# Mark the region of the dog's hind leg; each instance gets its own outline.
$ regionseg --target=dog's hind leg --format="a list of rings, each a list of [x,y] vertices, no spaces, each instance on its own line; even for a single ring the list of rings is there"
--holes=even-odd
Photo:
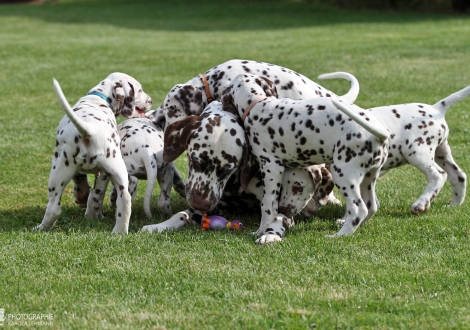
[[[90,186],[87,179],[87,175],[85,174],[78,173],[73,177],[74,187],[74,191],[75,203],[79,205],[81,207],[86,209],[88,197],[90,192]]]
[[[40,230],[46,230],[50,228],[54,225],[61,213],[61,198],[66,186],[72,179],[75,173],[75,168],[62,166],[61,167],[53,165],[50,175],[48,186],[48,196],[49,200],[47,205],[46,212],[42,221],[41,224],[33,229]],[[61,162],[61,159],[59,159],[53,163],[57,164]]]
[[[116,223],[112,233],[128,233],[129,223],[131,212],[131,196],[128,190],[128,173],[124,162],[120,154],[118,154],[112,163],[107,166],[104,163],[105,170],[113,184],[116,188],[117,192],[116,206],[117,206],[115,215]]]
[[[368,214],[360,224],[362,226],[378,211],[379,205],[375,189],[377,180],[380,174],[380,172],[376,167],[366,174],[360,186],[362,198],[368,210]]]
[[[88,219],[100,219],[104,218],[103,213],[102,215],[103,202],[109,180],[109,176],[102,172],[101,175],[95,177],[94,188],[91,190],[88,198],[87,209],[84,216]]]
[[[466,194],[466,190],[467,176],[455,162],[452,156],[450,147],[447,141],[446,142],[437,147],[435,154],[435,160],[438,165],[447,173],[449,181],[451,185],[453,193],[452,200],[450,205],[460,205],[464,202]]]
[[[361,196],[361,191],[360,186],[364,173],[360,171],[355,171],[345,174],[343,174],[338,166],[332,166],[331,171],[335,184],[342,195],[346,205],[346,212],[342,219],[337,220],[337,224],[344,224],[336,235],[328,235],[328,237],[333,237],[353,234],[361,223],[368,215],[368,209]]]

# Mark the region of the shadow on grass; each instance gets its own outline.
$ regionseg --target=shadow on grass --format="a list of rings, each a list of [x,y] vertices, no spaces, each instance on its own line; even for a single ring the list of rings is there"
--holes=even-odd
[[[69,206],[63,205],[61,214],[51,231],[85,231],[94,230],[106,232],[111,232],[115,224],[115,209],[105,205],[103,212],[104,219],[85,219],[85,209],[73,205]],[[0,232],[23,231],[29,231],[41,223],[46,209],[46,205],[43,207],[33,206],[29,207],[25,207],[15,210],[0,210]],[[144,214],[142,205],[136,205],[131,216],[129,227],[129,232],[137,232],[145,225],[152,223],[158,223],[165,220],[163,216],[154,211],[154,219],[148,220]]]
[[[165,31],[240,31],[272,29],[282,29],[315,26],[324,26],[345,23],[394,23],[420,21],[427,21],[434,23],[439,20],[448,20],[456,16],[447,15],[358,11],[347,11],[323,5],[303,2],[273,1],[230,1],[204,0],[200,1],[182,0],[135,0],[131,1],[123,0],[107,0],[97,1],[83,0],[70,2],[49,4],[38,6],[15,5],[3,6],[0,12],[0,17],[18,16],[43,20],[50,23],[75,24],[101,24],[131,29]]]

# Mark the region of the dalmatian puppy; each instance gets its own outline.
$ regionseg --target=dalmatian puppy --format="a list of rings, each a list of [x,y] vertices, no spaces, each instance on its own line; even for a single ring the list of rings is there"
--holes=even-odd
[[[159,224],[146,226],[141,230],[152,232],[159,232],[170,229],[177,229],[188,223],[200,221],[201,214],[205,212],[233,212],[240,209],[254,211],[260,210],[260,202],[263,194],[262,179],[256,159],[248,154],[244,131],[240,121],[234,114],[222,111],[221,102],[213,101],[200,116],[194,115],[176,122],[168,126],[165,132],[166,145],[164,151],[164,160],[170,161],[175,159],[187,149],[189,164],[186,188],[186,196],[190,209],[178,213],[166,221]],[[317,165],[306,168],[287,170],[283,178],[279,204],[284,216],[267,228],[262,239],[257,241],[261,244],[280,241],[286,231],[293,223],[293,216],[301,211],[312,197],[323,205],[328,201],[328,197],[334,186],[331,179],[331,175],[325,167]],[[240,170],[242,162],[246,170],[243,174]]]
[[[236,77],[224,91],[222,97],[224,110],[235,113],[242,119],[252,152],[259,162],[263,176],[264,194],[261,206],[262,210],[261,224],[256,234],[261,236],[279,212],[278,203],[282,176],[286,168],[296,168],[309,166],[315,164],[331,164],[330,170],[334,181],[346,203],[345,223],[335,236],[349,235],[355,232],[358,226],[371,218],[378,208],[376,201],[375,188],[376,180],[387,157],[389,132],[375,117],[364,110],[358,110],[356,106],[345,107],[343,101],[332,97],[324,97],[305,100],[279,99],[275,85],[266,78],[250,74],[243,74]]]
[[[467,178],[465,174],[453,159],[448,141],[449,129],[445,119],[446,110],[457,102],[467,97],[470,93],[470,86],[469,86],[441,100],[433,105],[429,105],[421,103],[412,103],[371,108],[367,114],[373,115],[390,133],[390,142],[388,157],[382,168],[382,175],[392,169],[405,164],[412,164],[426,176],[427,186],[421,196],[412,204],[411,211],[414,215],[426,211],[443,186],[447,178],[451,184],[453,195],[450,205],[461,205],[465,200]]]
[[[147,180],[147,186],[144,198],[144,210],[148,219],[152,219],[150,207],[151,198],[157,179],[159,184],[161,191],[158,201],[158,208],[161,213],[165,215],[171,215],[170,195],[172,184],[178,193],[184,197],[184,182],[179,172],[173,162],[167,163],[163,162],[163,129],[153,123],[158,117],[157,110],[151,110],[145,114],[144,118],[132,118],[122,122],[118,127],[118,131],[121,139],[120,150],[129,175],[129,191],[133,202],[137,191],[138,180]],[[113,185],[110,201],[114,206],[117,196],[117,191]]]
[[[54,88],[60,103],[66,114],[58,125],[56,144],[48,186],[49,200],[44,218],[35,229],[46,230],[54,225],[61,212],[60,204],[63,191],[70,180],[78,173],[94,174],[97,178],[94,189],[89,194],[85,216],[89,218],[101,218],[102,199],[106,189],[107,182],[109,178],[118,189],[116,217],[116,223],[112,233],[127,233],[131,211],[131,199],[128,189],[128,182],[126,166],[120,152],[120,141],[115,116],[122,115],[129,118],[139,116],[143,116],[152,104],[151,98],[143,92],[141,84],[129,75],[122,73],[112,73],[106,78],[93,88],[72,107],[68,103],[58,82],[54,79]]]

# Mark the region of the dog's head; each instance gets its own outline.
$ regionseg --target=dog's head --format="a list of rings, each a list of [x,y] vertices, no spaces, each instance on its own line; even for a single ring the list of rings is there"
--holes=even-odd
[[[189,204],[193,209],[203,212],[208,212],[215,208],[223,193],[226,184],[231,175],[237,170],[242,160],[245,148],[247,148],[244,131],[238,120],[232,115],[222,111],[220,102],[215,101],[210,104],[200,116],[193,115],[177,121],[167,126],[165,132],[163,158],[165,162],[174,161],[183,151],[187,149],[188,163],[188,173],[186,187],[186,197]]]
[[[164,115],[166,120],[166,125],[170,125],[174,122],[186,117],[193,115],[200,115],[208,104],[203,87],[198,87],[188,84],[176,84],[167,95],[162,106]]]
[[[224,90],[221,97],[223,108],[225,111],[237,114],[241,117],[248,106],[259,96],[273,97],[278,98],[278,93],[275,85],[272,81],[265,77],[249,74],[240,74],[233,79],[231,83]]]
[[[109,99],[112,107],[113,113],[117,116],[122,115],[128,118],[139,117],[145,116],[145,112],[150,109],[153,100],[143,91],[142,86],[135,78],[123,73],[116,72],[111,74],[90,91],[101,93]]]
[[[324,165],[314,165],[306,168],[291,169],[287,169],[284,173],[281,192],[279,202],[279,212],[289,217],[291,217],[303,210],[310,214],[316,212],[319,208],[327,203],[329,194],[333,191],[334,185],[331,174]]]

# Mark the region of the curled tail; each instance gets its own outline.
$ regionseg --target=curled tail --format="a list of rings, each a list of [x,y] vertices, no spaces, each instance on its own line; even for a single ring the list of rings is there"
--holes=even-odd
[[[61,105],[64,111],[71,121],[75,126],[80,133],[84,136],[89,136],[93,135],[94,130],[92,125],[90,125],[77,116],[69,104],[66,98],[63,93],[61,88],[57,80],[53,78],[53,84],[54,90]]]
[[[355,76],[349,73],[345,72],[335,72],[331,73],[328,73],[318,76],[318,79],[338,79],[336,78],[345,79],[351,82],[351,87],[348,93],[344,94],[341,98],[349,102],[354,103],[356,100],[358,96],[360,88],[359,83]]]
[[[352,104],[348,104],[339,100],[332,99],[331,100],[334,105],[361,126],[376,137],[383,142],[389,138],[390,134],[388,130],[374,117],[372,113],[362,109]]]
[[[442,112],[444,112],[455,103],[464,99],[469,95],[470,95],[470,86],[467,87],[457,92],[452,94],[445,98],[434,104],[433,107],[441,111]]]

